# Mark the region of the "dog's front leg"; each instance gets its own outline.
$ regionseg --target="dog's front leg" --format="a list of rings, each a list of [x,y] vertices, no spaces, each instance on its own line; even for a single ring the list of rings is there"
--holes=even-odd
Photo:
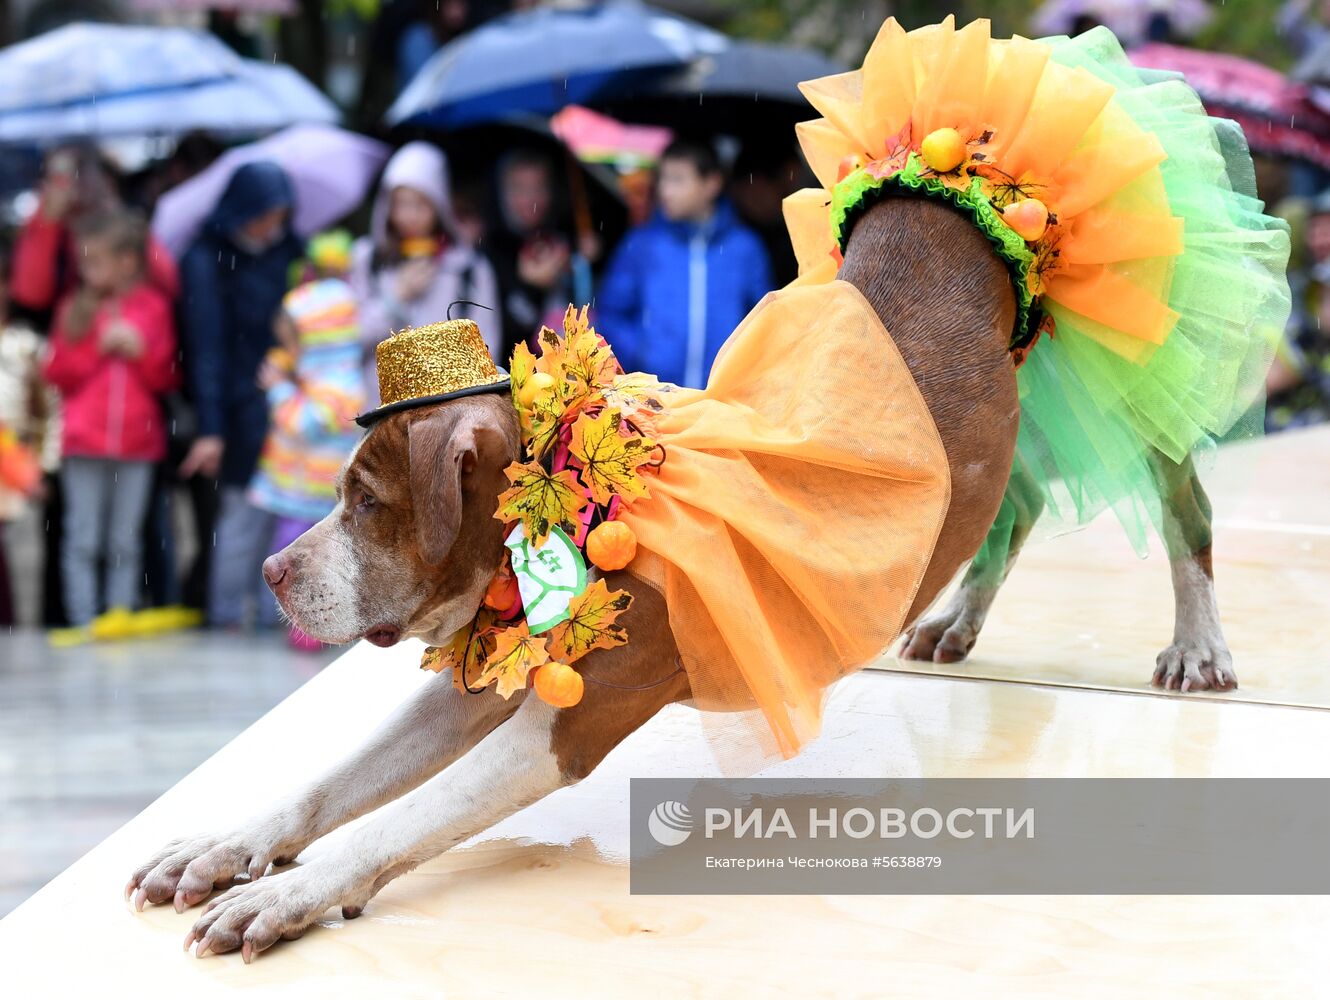
[[[1169,555],[1175,600],[1175,627],[1172,644],[1158,655],[1152,681],[1155,686],[1184,691],[1201,689],[1230,690],[1238,686],[1231,655],[1222,631],[1213,581],[1211,507],[1190,457],[1179,465],[1158,452],[1152,452],[1152,464],[1162,505],[1164,542]]]
[[[496,728],[452,768],[436,776],[412,794],[386,808],[335,853],[254,883],[239,885],[213,900],[187,936],[185,948],[198,941],[197,955],[241,949],[246,962],[279,939],[297,937],[331,907],[341,907],[344,918],[355,916],[386,883],[575,779],[560,768],[552,735],[558,711],[533,695],[515,695],[521,702],[511,719]]]
[[[246,873],[254,881],[265,873],[270,863],[286,864],[314,840],[418,786],[471,749],[517,707],[494,696],[466,696],[457,692],[447,671],[429,681],[389,717],[360,749],[282,806],[224,834],[191,837],[172,842],[134,872],[125,890],[140,910],[147,903],[173,901],[178,912],[203,900],[215,889]]]
[[[1036,479],[1017,454],[998,515],[983,545],[968,567],[962,582],[945,606],[924,615],[906,631],[900,655],[905,659],[952,663],[964,660],[973,648],[999,590],[1044,508],[1045,501]]]

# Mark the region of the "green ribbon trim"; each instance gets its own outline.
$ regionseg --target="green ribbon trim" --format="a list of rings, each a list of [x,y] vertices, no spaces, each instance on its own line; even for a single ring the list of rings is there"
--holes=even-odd
[[[1008,269],[1016,301],[1016,319],[1009,346],[1012,351],[1025,347],[1034,341],[1043,314],[1028,284],[1028,278],[1035,256],[1023,239],[1007,225],[982,191],[980,178],[972,178],[969,188],[961,189],[948,185],[934,175],[924,175],[925,166],[917,153],[911,152],[903,169],[887,177],[872,176],[865,167],[853,171],[834,187],[830,209],[832,234],[842,254],[846,249],[851,231],[860,217],[884,197],[924,197],[940,201],[965,214],[987,238]]]

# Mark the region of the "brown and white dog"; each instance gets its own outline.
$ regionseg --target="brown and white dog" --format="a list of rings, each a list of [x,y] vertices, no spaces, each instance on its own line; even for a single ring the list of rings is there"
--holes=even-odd
[[[663,597],[632,575],[608,573],[609,585],[635,595],[625,620],[633,642],[590,654],[578,667],[599,680],[630,687],[659,676],[669,681],[635,690],[591,684],[577,707],[557,710],[531,695],[461,695],[446,674],[433,679],[381,726],[369,742],[279,809],[228,831],[171,842],[135,872],[125,890],[137,906],[172,901],[180,912],[248,875],[210,904],[187,935],[199,955],[240,949],[246,961],[278,940],[297,936],[332,906],[354,917],[387,882],[544,796],[589,774],[613,747],[667,704],[689,699],[687,674],[672,671],[676,650]],[[305,632],[326,642],[345,643],[364,637],[383,647],[411,635],[439,645],[472,618],[503,555],[501,524],[491,516],[519,447],[516,415],[505,395],[478,395],[392,415],[372,427],[342,473],[336,510],[266,564],[263,572],[282,607]],[[1007,343],[1016,310],[1007,271],[977,229],[957,212],[927,201],[892,199],[869,210],[852,233],[840,278],[856,285],[874,307],[915,376],[946,448],[952,483],[951,504],[909,620],[917,620],[984,541],[1009,483],[1020,409]],[[1158,462],[1176,596],[1175,641],[1159,658],[1153,681],[1171,688],[1225,688],[1235,683],[1215,604],[1209,555],[1209,508],[1193,471]],[[947,607],[918,621],[907,636],[906,656],[954,661],[968,653],[1001,580],[967,578]],[[336,854],[270,876],[269,866],[291,863],[314,839],[383,806]],[[1024,503],[1013,533],[1013,554],[1040,512],[1036,492],[1015,475],[1011,490]]]

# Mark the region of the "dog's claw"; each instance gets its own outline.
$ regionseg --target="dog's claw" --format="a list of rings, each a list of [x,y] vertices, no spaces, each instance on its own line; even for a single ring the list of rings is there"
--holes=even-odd
[[[136,892],[133,900],[135,908],[137,912],[142,912],[147,901],[147,893],[145,889],[139,888]]]

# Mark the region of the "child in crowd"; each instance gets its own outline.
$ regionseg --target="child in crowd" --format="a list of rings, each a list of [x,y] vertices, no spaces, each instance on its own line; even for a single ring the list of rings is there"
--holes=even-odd
[[[230,630],[241,626],[251,601],[263,604],[272,600],[259,572],[271,531],[266,519],[245,497],[268,430],[268,405],[257,377],[266,353],[273,345],[274,319],[288,290],[290,265],[301,257],[303,247],[290,228],[296,190],[284,169],[273,161],[250,161],[236,169],[200,234],[182,258],[182,338],[198,434],[181,464],[179,476],[192,482],[199,551],[185,589],[188,600],[197,600],[206,579],[209,625]]]
[[[507,151],[498,161],[495,174],[495,224],[487,239],[502,292],[503,346],[496,358],[504,365],[517,343],[530,343],[543,323],[557,328],[567,303],[589,298],[589,270],[602,254],[599,240],[593,232],[575,240],[559,195],[560,185],[554,162],[541,150],[521,147]]]
[[[176,340],[170,301],[146,276],[147,228],[140,216],[115,208],[82,220],[76,231],[80,284],[58,307],[44,374],[62,397],[61,476],[67,515],[62,555],[66,610],[76,634],[72,638],[90,637],[89,627],[102,604],[98,576],[99,561],[106,564],[105,606],[124,616],[136,606],[142,585],[142,533],[155,464],[165,455],[166,433],[161,397],[177,385]]]
[[[397,330],[443,320],[455,302],[451,317],[475,319],[488,334],[490,351],[498,359],[501,346],[497,324],[483,318],[499,308],[499,294],[494,269],[469,241],[474,232],[459,225],[453,206],[447,160],[438,148],[419,140],[399,148],[385,168],[372,210],[371,232],[354,245],[350,281],[358,299],[365,357],[365,389],[372,406],[378,399],[378,383],[374,360],[375,345]]]
[[[654,219],[630,232],[613,255],[596,299],[599,325],[627,371],[648,371],[664,381],[696,388],[703,387],[719,348],[758,301],[773,287],[767,253],[758,235],[741,222],[732,205],[722,195],[724,174],[716,152],[706,143],[684,139],[673,142],[662,154],[657,185],[659,209]]]
[[[360,333],[356,300],[350,286],[336,274],[345,272],[347,261],[345,243],[335,239],[314,240],[309,255],[318,276],[287,293],[277,327],[278,348],[270,353],[260,371],[260,383],[266,389],[271,415],[270,429],[247,495],[252,506],[272,516],[271,552],[281,550],[335,507],[334,483],[340,468],[361,434],[352,418],[367,408],[362,380]],[[295,648],[318,649],[321,644],[292,627],[289,640]]]

